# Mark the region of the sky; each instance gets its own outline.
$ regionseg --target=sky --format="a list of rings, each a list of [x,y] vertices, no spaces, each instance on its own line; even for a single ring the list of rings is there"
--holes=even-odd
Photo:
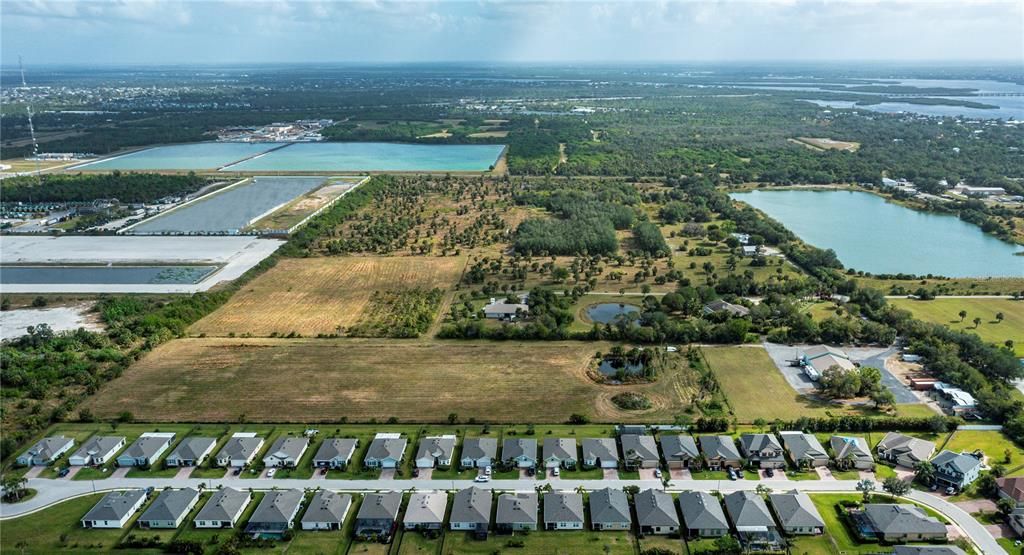
[[[522,1],[508,0],[328,1],[306,0],[1,0],[0,5],[0,63],[14,65],[20,53],[28,64],[188,64],[281,63],[525,62],[736,62],[770,60],[807,61],[1006,61],[1024,65],[1024,0],[964,0],[940,2],[909,0],[722,0]]]

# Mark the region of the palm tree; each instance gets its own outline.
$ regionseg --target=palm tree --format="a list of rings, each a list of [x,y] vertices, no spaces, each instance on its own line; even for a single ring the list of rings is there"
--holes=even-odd
[[[967,312],[966,310],[963,310],[959,311],[958,315],[960,318],[960,322],[962,323],[966,317],[967,316]]]
[[[973,320],[975,330],[976,329],[977,329],[982,321],[983,320],[979,317],[975,317]]]
[[[996,321],[1000,323],[1004,320],[1004,316],[1005,317],[1003,312],[997,312],[996,316],[995,317]]]

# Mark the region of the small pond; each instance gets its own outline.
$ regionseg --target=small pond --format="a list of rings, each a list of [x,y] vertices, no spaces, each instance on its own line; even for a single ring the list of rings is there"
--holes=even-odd
[[[619,375],[620,371],[624,372],[627,375],[643,375],[645,366],[642,362],[632,362],[624,359],[616,358],[606,358],[601,361],[598,370],[602,375],[612,377]]]
[[[604,324],[615,323],[619,318],[631,313],[640,313],[639,307],[633,305],[616,303],[602,303],[587,307],[586,311],[587,317],[593,322]]]
[[[204,265],[202,266],[6,266],[0,269],[0,284],[131,284],[193,284],[199,282],[217,269],[215,265]]]

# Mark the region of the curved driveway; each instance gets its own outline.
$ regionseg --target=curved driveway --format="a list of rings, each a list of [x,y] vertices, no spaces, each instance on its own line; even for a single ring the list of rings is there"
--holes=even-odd
[[[548,484],[556,490],[569,491],[581,487],[588,490],[604,487],[620,489],[627,486],[637,486],[642,489],[653,488],[674,492],[690,490],[730,492],[755,489],[759,484],[776,491],[798,490],[808,492],[856,492],[857,480],[792,481],[788,480],[745,480],[729,481],[707,480],[672,480],[667,488],[658,480],[496,480],[483,484],[467,480],[397,480],[391,479],[369,480],[281,479],[113,478],[93,481],[58,480],[37,478],[28,480],[28,487],[37,490],[37,494],[27,501],[13,505],[0,505],[0,521],[37,512],[61,501],[98,492],[122,489],[152,487],[156,489],[189,487],[197,488],[201,485],[210,490],[221,486],[261,490],[318,488],[339,491],[359,492],[397,490],[457,490],[475,485],[490,489],[508,491],[530,491]],[[912,489],[906,497],[934,509],[949,519],[986,555],[1007,555],[988,530],[966,512],[950,502],[926,492]]]

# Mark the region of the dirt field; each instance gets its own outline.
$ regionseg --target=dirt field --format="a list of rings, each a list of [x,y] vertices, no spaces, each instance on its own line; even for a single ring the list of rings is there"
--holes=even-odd
[[[250,334],[256,336],[287,335],[293,332],[306,336],[334,334],[358,321],[373,291],[415,287],[449,289],[457,282],[465,263],[465,257],[384,257],[354,256],[295,259],[286,259],[235,294],[227,304],[192,326],[189,333],[219,336]]]
[[[565,422],[572,413],[586,414],[596,421],[661,421],[683,412],[685,388],[676,375],[666,375],[656,383],[633,386],[598,385],[586,377],[586,369],[596,351],[608,351],[610,344],[578,342],[455,342],[355,339],[260,339],[197,338],[174,340],[156,349],[84,404],[100,418],[112,417],[127,409],[140,421],[237,421],[243,414],[246,419],[271,422],[337,421],[344,417],[351,422],[383,421],[393,416],[404,422],[444,422],[453,411],[463,422],[473,418],[482,422]],[[653,399],[654,410],[621,414],[607,400],[613,394],[629,390],[641,391]]]
[[[861,143],[835,140],[826,138],[796,137],[793,141],[816,150],[841,150],[850,152],[854,152],[859,149]]]

